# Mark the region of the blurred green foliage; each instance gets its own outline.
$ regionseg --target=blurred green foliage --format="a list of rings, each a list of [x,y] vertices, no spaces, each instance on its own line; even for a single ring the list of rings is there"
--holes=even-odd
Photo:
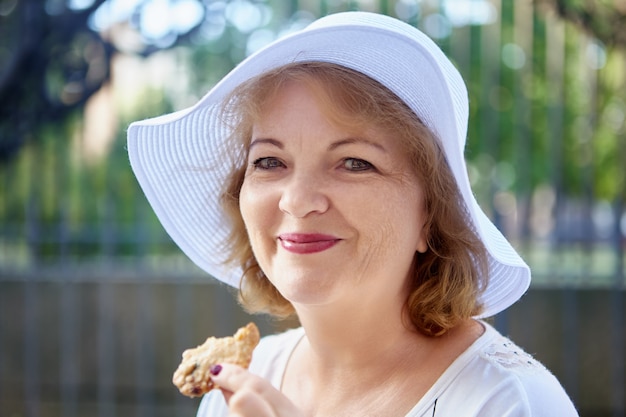
[[[165,113],[193,103],[244,57],[272,39],[303,26],[322,14],[356,9],[389,13],[416,25],[433,37],[456,63],[468,84],[471,106],[467,151],[470,173],[478,198],[494,217],[508,214],[496,197],[501,192],[514,197],[519,205],[530,200],[538,188],[548,186],[559,198],[622,201],[625,187],[626,81],[623,28],[623,12],[612,2],[545,1],[527,2],[381,0],[377,1],[236,0],[204,2],[193,0],[180,0],[168,2],[173,17],[177,7],[194,7],[197,16],[185,25],[164,21],[165,28],[156,36],[143,16],[154,17],[154,1],[88,0],[0,0],[0,233],[7,249],[5,261],[15,252],[26,259],[107,254],[117,256],[175,251],[140,193],[129,167],[124,147],[125,128],[130,121]],[[129,56],[144,64],[157,56],[166,60],[143,66],[140,71],[154,70],[162,62],[174,62],[174,75],[160,85],[139,86],[110,102],[117,106],[111,143],[98,157],[86,157],[86,107],[96,94],[120,81],[110,77],[118,59]]]

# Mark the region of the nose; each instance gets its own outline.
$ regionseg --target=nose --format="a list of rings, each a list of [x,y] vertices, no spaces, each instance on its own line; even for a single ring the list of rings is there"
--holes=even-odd
[[[321,214],[327,211],[330,205],[330,202],[327,194],[324,190],[323,181],[311,175],[299,174],[292,177],[287,181],[282,191],[279,203],[279,209],[283,212],[297,218],[304,218],[313,213]]]

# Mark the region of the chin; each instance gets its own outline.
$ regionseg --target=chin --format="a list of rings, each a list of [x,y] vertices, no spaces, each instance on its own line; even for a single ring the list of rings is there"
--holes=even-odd
[[[303,283],[299,283],[297,284],[292,282],[290,285],[284,286],[277,286],[278,289],[282,296],[294,305],[320,305],[328,303],[332,296],[333,292],[331,288],[321,288],[319,284],[315,282]]]

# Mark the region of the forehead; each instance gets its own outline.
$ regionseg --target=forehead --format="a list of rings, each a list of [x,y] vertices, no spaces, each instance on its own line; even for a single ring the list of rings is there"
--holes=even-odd
[[[381,129],[369,122],[347,127],[333,123],[318,105],[318,100],[307,87],[294,83],[289,83],[269,102],[263,115],[253,125],[249,150],[254,157],[268,150],[268,146],[301,155],[312,161],[314,155],[334,156],[336,152],[341,154],[348,153],[367,159],[384,172],[405,175],[414,170],[410,168],[410,158],[400,140],[389,131]]]
[[[271,105],[272,100],[289,84],[296,83],[306,87],[314,97],[320,110],[332,124],[344,130],[357,133],[367,129],[373,129],[393,134],[407,153],[413,154],[421,145],[417,142],[429,141],[426,129],[411,109],[396,95],[383,85],[365,75],[350,69],[333,64],[313,62],[293,64],[270,71],[241,85],[235,92],[233,100],[228,103],[228,113],[234,115],[232,126],[236,129],[235,139],[245,146],[249,143],[253,126],[264,114]]]
[[[370,130],[385,130],[383,114],[372,112],[373,107],[372,103],[367,103],[367,98],[361,97],[361,93],[352,86],[341,82],[341,80],[333,77],[320,77],[315,74],[304,73],[282,79],[277,83],[272,83],[266,88],[261,88],[261,93],[256,98],[256,110],[251,113],[253,125],[259,122],[271,114],[276,115],[274,111],[276,104],[289,99],[293,101],[292,106],[301,106],[305,100],[310,103],[309,98],[313,101],[316,108],[327,122],[337,128],[354,133],[358,133]],[[294,99],[293,95],[299,95],[299,98]]]
[[[276,90],[264,103],[258,116],[253,123],[252,130],[253,136],[279,130],[283,128],[296,129],[306,129],[311,133],[316,131],[324,136],[348,138],[368,138],[375,143],[379,141],[388,143],[389,147],[399,148],[399,141],[393,138],[393,133],[378,124],[374,118],[358,111],[358,106],[337,105],[342,101],[337,99],[331,86],[324,85],[317,83],[311,84],[289,81]]]

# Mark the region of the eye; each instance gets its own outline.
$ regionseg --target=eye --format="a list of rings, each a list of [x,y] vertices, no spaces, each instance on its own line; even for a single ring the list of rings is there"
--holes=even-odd
[[[364,160],[356,158],[346,158],[343,162],[344,168],[350,171],[365,171],[374,169],[374,166],[370,163]]]
[[[284,167],[284,165],[278,158],[272,157],[262,157],[254,160],[252,164],[254,168],[264,170],[269,170]]]

